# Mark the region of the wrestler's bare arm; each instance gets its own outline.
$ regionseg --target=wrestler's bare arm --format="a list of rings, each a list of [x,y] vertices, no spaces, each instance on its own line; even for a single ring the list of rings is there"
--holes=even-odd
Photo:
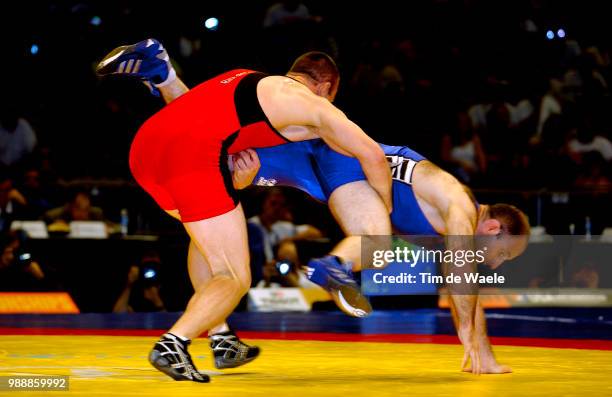
[[[391,174],[383,151],[377,143],[371,138],[357,125],[347,118],[345,114],[325,99],[317,96],[300,84],[281,84],[276,87],[269,87],[270,91],[267,95],[259,95],[260,102],[264,111],[274,126],[280,129],[293,125],[306,126],[335,150],[358,159],[370,184],[379,194],[390,212],[392,207],[391,194]]]
[[[477,218],[476,209],[462,186],[455,178],[430,162],[421,162],[415,170],[414,184],[418,186],[418,196],[427,202],[437,210],[444,223],[446,242],[446,248],[450,250],[473,250]],[[476,311],[478,299],[478,295],[470,290],[459,290],[450,287],[449,292],[452,304],[453,314],[458,335],[465,349],[464,361],[462,367],[466,366],[468,358],[472,360],[472,372],[480,373],[480,364],[479,343],[476,331]],[[453,263],[443,264],[443,272],[470,272],[474,270],[475,263],[469,264],[462,267],[456,267]]]

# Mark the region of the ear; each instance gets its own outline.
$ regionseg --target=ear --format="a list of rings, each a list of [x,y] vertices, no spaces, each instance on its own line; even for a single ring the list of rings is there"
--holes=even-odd
[[[501,229],[501,223],[496,219],[486,219],[482,224],[482,230],[485,235],[496,235],[500,233]]]
[[[331,92],[331,83],[329,82],[326,82],[318,84],[317,90],[317,94],[320,96],[327,98],[330,96]]]

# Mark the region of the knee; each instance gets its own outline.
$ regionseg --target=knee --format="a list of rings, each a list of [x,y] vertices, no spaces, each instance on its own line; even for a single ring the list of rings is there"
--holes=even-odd
[[[347,235],[360,236],[389,236],[392,232],[391,223],[388,215],[386,214],[380,217],[376,216],[365,216],[360,219],[358,213],[355,218],[348,219],[345,223],[344,230]]]
[[[250,274],[244,275],[237,275],[228,271],[229,272],[221,272],[213,276],[213,279],[220,280],[225,280],[229,284],[228,288],[230,288],[232,292],[232,295],[239,296],[241,297],[247,293],[250,287],[251,281]]]
[[[374,219],[362,226],[362,228],[359,233],[355,233],[356,235],[369,236],[386,236],[391,234],[391,226],[388,216],[380,218]]]
[[[245,295],[249,291],[251,284],[251,277],[250,272],[249,274],[245,274],[238,277],[239,284],[239,288],[240,288],[239,292],[241,296]]]

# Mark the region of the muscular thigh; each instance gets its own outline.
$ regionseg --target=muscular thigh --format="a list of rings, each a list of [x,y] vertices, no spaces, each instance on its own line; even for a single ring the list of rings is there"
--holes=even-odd
[[[391,235],[391,226],[389,216],[386,208],[377,192],[371,187],[367,181],[357,181],[348,183],[339,187],[333,191],[329,198],[329,206],[331,211],[343,230],[348,235]]]

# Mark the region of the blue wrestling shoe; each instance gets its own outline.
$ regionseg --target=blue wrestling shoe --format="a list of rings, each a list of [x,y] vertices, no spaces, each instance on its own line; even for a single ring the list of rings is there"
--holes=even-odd
[[[368,315],[372,312],[372,308],[366,297],[362,293],[359,285],[353,278],[350,270],[345,268],[338,257],[329,255],[328,256],[311,260],[306,267],[309,280],[320,286],[329,292],[339,308],[348,315],[355,317],[364,317]]]
[[[159,96],[158,86],[162,86],[172,81],[176,78],[176,73],[170,62],[167,52],[159,41],[151,38],[134,44],[117,47],[105,56],[96,67],[96,74],[101,77],[110,75],[135,77],[143,81],[155,96]]]

